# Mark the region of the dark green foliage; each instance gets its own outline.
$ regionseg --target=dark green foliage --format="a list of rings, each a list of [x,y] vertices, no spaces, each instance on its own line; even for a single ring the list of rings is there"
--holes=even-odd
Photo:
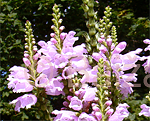
[[[34,109],[25,110],[27,109],[22,109],[20,113],[14,111],[14,106],[8,103],[22,94],[16,94],[11,91],[7,86],[8,81],[6,80],[8,76],[10,67],[17,65],[22,65],[23,63],[22,59],[23,55],[24,47],[24,25],[27,19],[32,23],[36,42],[40,40],[49,41],[50,37],[49,33],[54,32],[50,28],[52,24],[52,8],[54,3],[59,4],[62,15],[63,21],[62,25],[64,25],[66,29],[64,31],[69,32],[67,31],[74,30],[77,32],[81,30],[84,31],[88,31],[86,27],[85,20],[84,15],[83,17],[84,12],[81,6],[83,0],[2,0],[0,2],[1,6],[0,19],[1,28],[0,29],[0,43],[1,65],[0,70],[1,74],[0,83],[0,89],[1,95],[0,100],[0,108],[1,120],[8,120],[12,119],[19,120],[33,119],[31,120],[39,119],[39,116],[42,115],[40,111],[37,113]],[[95,11],[98,11],[98,16],[100,19],[103,15],[104,8],[109,5],[112,9],[113,12],[111,22],[112,20],[117,29],[118,41],[125,41],[128,43],[128,47],[126,51],[130,51],[136,49],[134,48],[142,47],[142,48],[146,47],[142,42],[144,38],[149,38],[149,31],[150,23],[148,19],[149,13],[149,5],[148,0],[127,0],[129,1],[123,0],[114,0],[104,1],[98,0],[100,1],[96,5]],[[142,84],[142,88],[135,88],[142,98],[137,99],[135,95],[131,96],[126,102],[131,106],[129,110],[131,111],[132,115],[128,116],[130,120],[146,120],[146,117],[138,117],[139,109],[141,103],[146,101],[143,94],[147,92],[148,94],[148,88],[143,85]],[[54,109],[60,109],[62,105],[60,105],[62,102],[62,97],[56,98],[55,100],[51,100],[54,98],[49,97]],[[142,70],[138,70],[139,78],[138,82],[143,79],[145,75]],[[80,37],[80,40],[75,44],[79,44],[85,41],[84,38]],[[147,54],[144,53],[140,55]]]

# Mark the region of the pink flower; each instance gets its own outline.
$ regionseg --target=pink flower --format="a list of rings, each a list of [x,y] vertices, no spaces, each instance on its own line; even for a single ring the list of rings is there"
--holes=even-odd
[[[150,106],[145,105],[147,104],[143,104],[140,106],[142,109],[142,110],[139,114],[139,116],[143,115],[147,117],[150,117]]]
[[[69,107],[77,111],[81,110],[83,106],[82,103],[83,102],[79,99],[77,99],[79,98],[75,96],[71,98],[71,101]]]
[[[116,110],[112,116],[110,117],[108,121],[123,121],[124,118],[129,116],[129,111],[128,113],[127,107],[130,107],[125,103],[123,104],[119,104],[116,109]]]
[[[13,66],[12,69],[11,67],[9,71],[11,71],[9,77],[9,79],[17,78],[18,79],[29,79],[30,75],[29,73],[28,75],[29,70],[25,69],[27,68],[17,66]]]
[[[125,43],[127,42],[120,42],[115,48],[113,52],[113,54],[119,54],[120,53],[125,49],[127,44]]]
[[[48,85],[49,81],[50,80],[46,77],[48,76],[44,74],[40,74],[40,75],[35,81],[35,86],[38,87],[46,87]]]
[[[78,121],[98,121],[94,118],[95,117],[90,114],[86,114],[85,112],[82,112],[79,117]]]
[[[147,60],[146,61],[142,66],[144,66],[145,72],[146,73],[150,73],[150,56],[147,56]]]
[[[94,66],[93,69],[89,70],[85,71],[87,70],[82,70],[78,73],[83,74],[84,74],[84,75],[80,81],[81,83],[90,82],[90,83],[93,82],[97,82],[97,75],[98,69],[97,71],[98,66]]]
[[[63,40],[64,40],[67,35],[67,33],[62,32],[60,35],[60,39]]]
[[[94,99],[96,96],[95,97],[97,89],[95,88],[89,88],[91,87],[85,89],[85,91],[86,91],[83,97],[83,101],[90,101],[94,100]]]
[[[6,79],[9,80],[8,87],[9,88],[13,88],[13,92],[19,93],[22,92],[29,92],[33,90],[33,87],[30,83],[30,79],[29,81],[30,74],[28,74],[28,71],[30,71],[25,68],[17,66],[13,66],[10,70],[11,72],[8,78]]]
[[[78,117],[76,116],[76,112],[64,110],[58,111],[59,110],[55,110],[51,113],[57,115],[54,119],[54,121],[68,121],[66,120],[71,121],[78,121]]]
[[[103,45],[101,45],[99,49],[102,53],[104,53],[108,51],[106,47]]]
[[[110,36],[106,41],[108,46],[111,46],[112,44],[112,40]]]
[[[56,78],[52,78],[46,86],[45,89],[47,95],[57,95],[64,94],[63,90],[64,86],[62,82],[59,81],[62,80],[62,76],[61,78],[60,76]]]
[[[20,108],[25,108],[26,106],[26,109],[31,108],[32,105],[36,105],[35,104],[37,101],[37,97],[35,95],[29,94],[24,94],[24,95],[19,97],[11,102],[9,103],[12,104],[16,104],[15,108],[15,112],[16,111],[20,112]]]
[[[54,44],[50,41],[47,42],[47,43],[43,41],[39,41],[38,44],[39,45],[41,46],[41,49],[39,50],[38,51],[39,54],[43,53],[43,54],[52,58],[57,54],[57,50],[56,52],[57,49]]]

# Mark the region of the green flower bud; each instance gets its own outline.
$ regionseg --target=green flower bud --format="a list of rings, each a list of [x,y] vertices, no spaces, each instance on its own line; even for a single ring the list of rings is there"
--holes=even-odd
[[[26,38],[25,37],[25,41],[28,41],[30,39]]]
[[[29,46],[27,45],[25,45],[25,49],[28,50]]]
[[[91,41],[91,44],[94,48],[97,44],[97,41],[94,37],[93,39],[95,40]]]
[[[94,1],[91,0],[88,2],[88,6],[92,8],[94,7]]]
[[[91,56],[88,57],[89,64],[92,64],[93,62],[93,60]]]
[[[92,17],[95,15],[94,9],[90,9],[88,12],[88,14],[91,18]]]
[[[91,50],[91,45],[88,43],[87,42],[86,48],[89,53],[92,49]]]
[[[96,31],[94,26],[93,28],[89,28],[89,34],[92,35],[90,36],[95,35]]]
[[[82,5],[83,10],[86,12],[88,12],[89,8],[87,5]]]
[[[105,90],[107,90],[109,88],[106,86],[101,87]]]
[[[33,39],[34,35],[33,34],[30,35]]]
[[[52,13],[52,15],[56,20],[57,17],[55,13]]]
[[[95,19],[91,19],[90,17],[89,22],[89,26],[95,26]]]

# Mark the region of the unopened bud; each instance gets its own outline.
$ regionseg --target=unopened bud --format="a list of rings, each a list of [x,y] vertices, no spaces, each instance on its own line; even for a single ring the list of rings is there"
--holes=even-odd
[[[27,58],[29,57],[29,54],[25,53],[24,52],[24,57]]]
[[[58,23],[61,24],[63,20],[61,19],[59,19]]]
[[[37,52],[36,51],[38,50],[37,47],[38,46],[33,46],[33,51]]]
[[[63,26],[62,26],[58,29],[62,31],[66,28]]]
[[[57,43],[56,39],[52,38],[50,40],[53,44],[57,44]]]
[[[50,35],[53,39],[55,37],[55,33],[51,33]]]
[[[32,41],[33,46],[36,42],[34,41]]]
[[[34,36],[32,33],[31,35],[32,39]]]
[[[113,109],[109,109],[106,113],[106,115],[110,115],[109,116],[115,111]]]
[[[24,63],[27,67],[31,65],[31,61],[30,63],[29,59],[25,58],[23,58],[23,61]]]
[[[28,45],[25,45],[25,49],[28,49],[29,48]]]

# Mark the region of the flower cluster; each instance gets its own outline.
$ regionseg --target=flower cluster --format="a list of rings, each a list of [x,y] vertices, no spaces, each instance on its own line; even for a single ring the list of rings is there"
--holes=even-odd
[[[105,27],[104,31],[100,29],[100,32],[96,43],[98,43],[97,50],[92,52],[87,50],[87,45],[83,43],[80,45],[74,46],[75,42],[80,38],[75,37],[76,32],[70,30],[68,33],[62,32],[65,27],[61,26],[62,20],[60,17],[59,9],[57,5],[54,5],[53,10],[55,12],[51,15],[55,18],[51,20],[55,23],[51,27],[55,32],[50,34],[51,38],[49,42],[41,41],[37,42],[41,49],[37,49],[33,33],[32,34],[31,23],[27,20],[26,27],[26,32],[25,39],[27,43],[25,43],[25,47],[27,51],[24,52],[24,56],[23,61],[26,67],[14,66],[10,69],[10,74],[7,80],[9,79],[8,88],[12,88],[14,93],[26,92],[31,94],[25,94],[9,103],[11,104],[15,104],[15,111],[20,112],[20,108],[31,108],[31,106],[36,105],[40,109],[42,106],[42,110],[46,112],[49,117],[48,121],[51,120],[50,113],[48,110],[48,100],[46,99],[46,95],[56,96],[63,95],[65,101],[63,102],[64,108],[63,106],[59,112],[59,110],[55,110],[51,113],[57,116],[53,117],[54,121],[62,121],[66,120],[71,121],[106,121],[104,120],[112,121],[116,120],[121,121],[130,115],[127,109],[129,105],[125,103],[121,104],[121,99],[123,99],[133,92],[132,88],[133,86],[132,81],[137,82],[136,73],[126,73],[126,71],[136,67],[136,61],[148,59],[143,65],[146,73],[150,73],[150,56],[146,57],[141,57],[138,55],[143,50],[139,48],[134,51],[131,51],[125,54],[120,53],[126,48],[127,44],[126,42],[122,42],[118,43],[116,37],[116,31],[113,25],[110,36],[107,31],[110,26],[111,22],[106,22],[108,21],[106,17],[104,17],[104,21],[108,24]],[[141,105],[142,110],[139,115],[150,116],[150,109],[146,104]],[[105,13],[108,18],[111,10],[108,6]],[[143,43],[150,44],[150,40],[146,39]],[[89,7],[93,4],[87,3],[85,0],[84,2]],[[144,51],[150,50],[149,45]],[[90,35],[91,38],[96,35]],[[100,19],[100,23],[104,24]],[[90,59],[92,59],[92,63],[90,63]],[[95,41],[96,37],[92,40]],[[93,28],[94,26],[90,27]]]

